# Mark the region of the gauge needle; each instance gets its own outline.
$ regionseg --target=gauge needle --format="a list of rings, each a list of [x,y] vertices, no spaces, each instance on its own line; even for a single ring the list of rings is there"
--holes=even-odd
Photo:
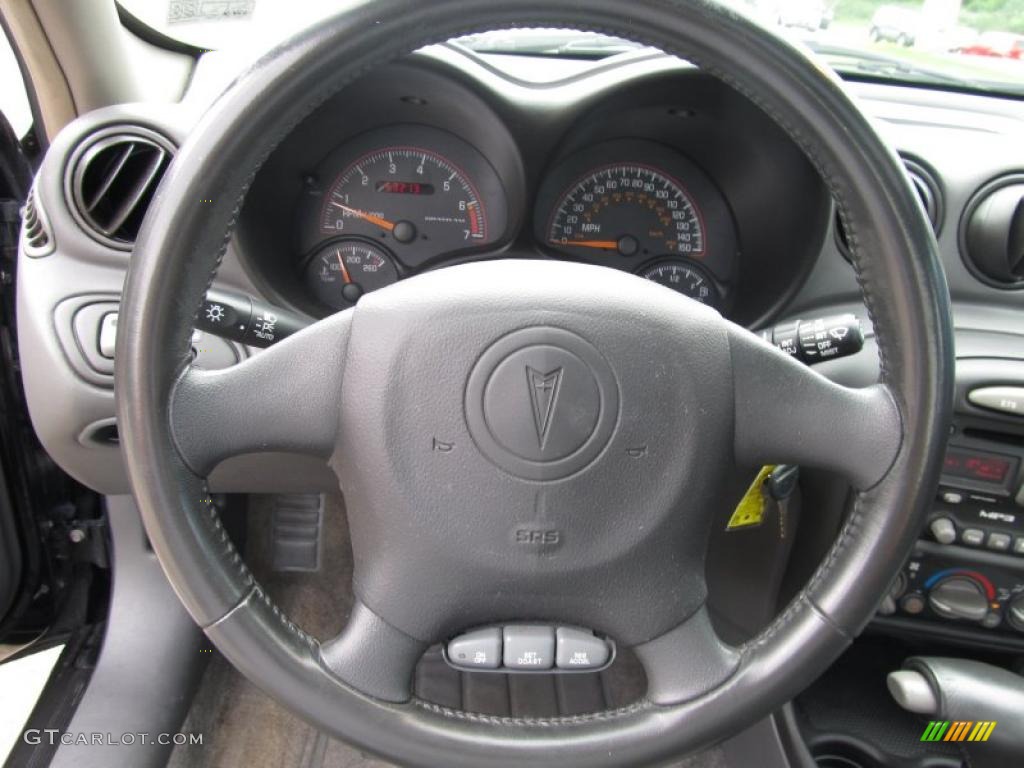
[[[339,264],[341,269],[343,281],[347,284],[353,283],[345,264],[344,259],[339,248],[336,252]]]
[[[363,219],[380,227],[389,231],[393,230],[395,226],[394,223],[380,217],[342,204],[336,201],[331,201],[331,204],[355,216]]]
[[[569,240],[564,243],[560,241],[552,241],[552,245],[565,245],[590,248],[606,250],[618,250],[619,246],[618,241],[581,240]]]

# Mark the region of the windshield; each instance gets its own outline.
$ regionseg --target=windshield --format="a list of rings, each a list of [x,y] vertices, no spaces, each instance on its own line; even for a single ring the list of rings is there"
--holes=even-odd
[[[767,0],[731,0],[730,5],[785,35],[800,40],[843,76],[887,80],[1024,95],[1024,0]],[[180,41],[205,49],[268,48],[292,33],[354,3],[350,0],[167,0],[119,0],[125,10],[154,29]],[[479,53],[537,55],[584,59],[596,59],[627,52],[640,46],[625,40],[569,30],[526,29],[474,35],[457,41]]]

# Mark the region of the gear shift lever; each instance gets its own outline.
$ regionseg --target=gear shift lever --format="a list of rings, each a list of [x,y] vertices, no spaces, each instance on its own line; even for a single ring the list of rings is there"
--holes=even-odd
[[[970,741],[968,736],[958,743],[965,751],[973,768],[1003,768],[1007,765],[1024,765],[1024,678],[999,667],[971,660],[931,657],[913,657],[904,662],[904,669],[890,673],[887,680],[889,690],[896,702],[906,710],[944,721],[965,722],[994,721],[996,725],[986,741]],[[966,732],[973,735],[973,726]]]

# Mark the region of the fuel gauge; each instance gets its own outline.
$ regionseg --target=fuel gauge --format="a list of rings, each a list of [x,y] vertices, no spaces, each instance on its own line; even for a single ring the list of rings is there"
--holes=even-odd
[[[364,293],[377,290],[397,281],[398,273],[392,256],[383,247],[360,240],[349,239],[332,242],[320,247],[307,262],[304,278],[305,282],[318,302],[334,309],[342,310],[353,306]]]
[[[721,297],[713,281],[705,271],[692,262],[681,260],[668,260],[647,267],[637,272],[640,276],[669,288],[681,294],[718,310]]]

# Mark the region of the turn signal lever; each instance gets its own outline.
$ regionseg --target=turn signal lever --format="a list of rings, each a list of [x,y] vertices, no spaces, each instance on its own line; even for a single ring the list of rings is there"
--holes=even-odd
[[[904,669],[889,674],[887,680],[889,691],[900,706],[908,711],[928,716],[931,721],[922,735],[922,741],[937,741],[956,742],[967,754],[972,768],[993,768],[1024,764],[1024,678],[1004,669],[972,660],[930,657],[913,657],[904,662]]]
[[[859,320],[852,314],[842,314],[809,320],[799,320],[762,331],[762,338],[805,364],[810,365],[855,354],[863,348],[864,336]]]
[[[215,290],[209,290],[196,320],[196,329],[252,347],[267,347],[295,333],[310,324],[308,320],[297,314],[253,299],[247,296]]]

